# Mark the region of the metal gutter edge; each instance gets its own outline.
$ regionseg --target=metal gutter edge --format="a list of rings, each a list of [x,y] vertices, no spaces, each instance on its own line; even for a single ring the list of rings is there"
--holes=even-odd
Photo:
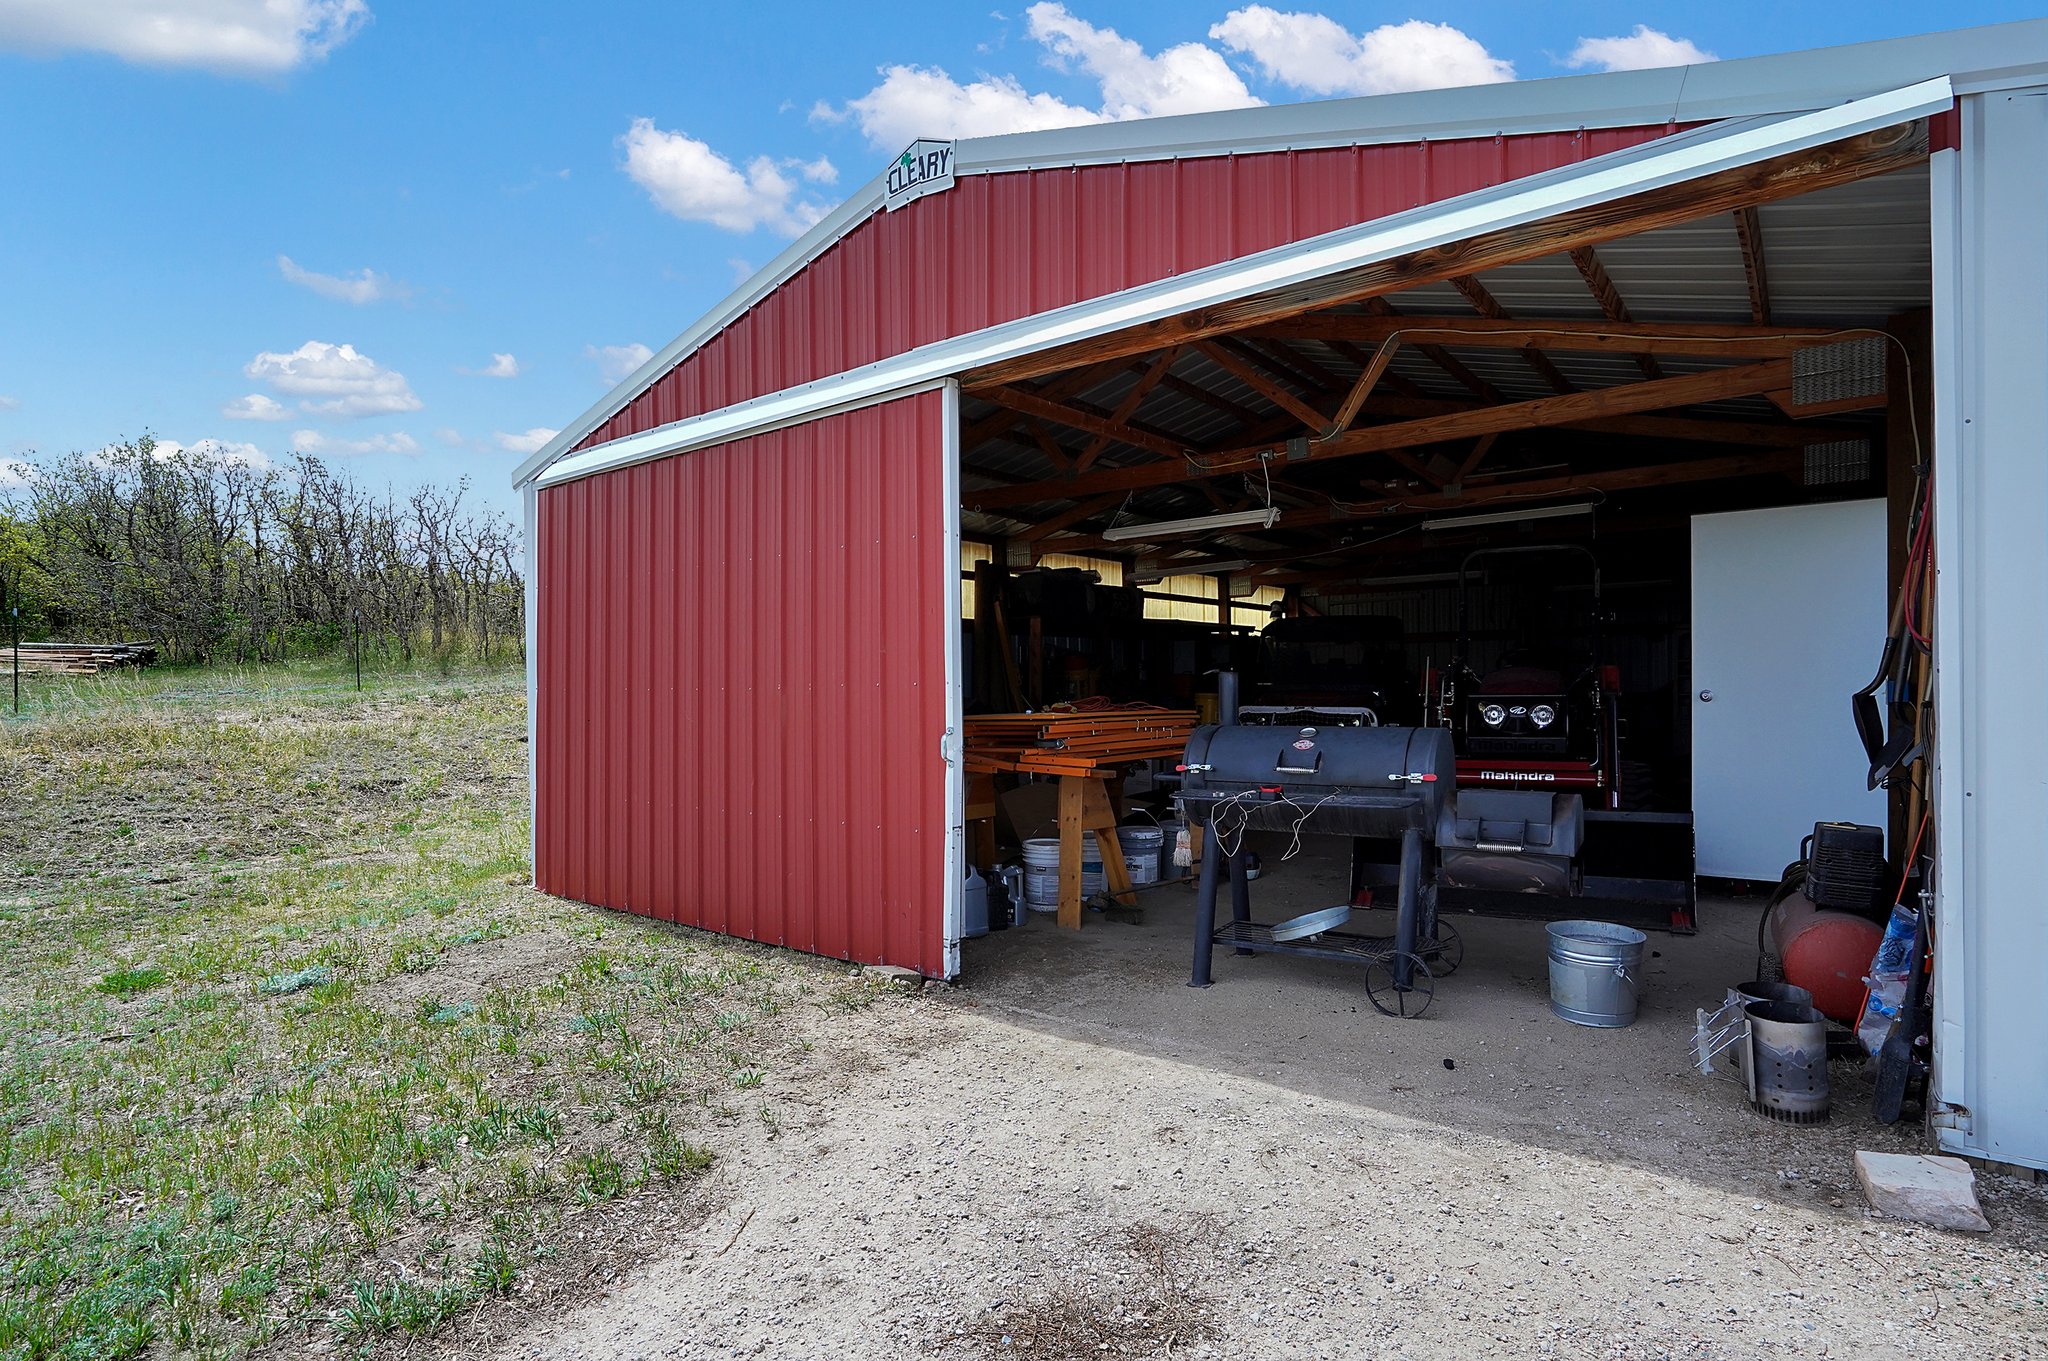
[[[1711,126],[1196,271],[935,343],[838,375],[599,445],[562,459],[537,480],[548,485],[906,395],[972,369],[1353,269],[1370,263],[1701,177],[1944,111],[1954,103],[1950,81],[1942,77],[1813,113]]]
[[[945,376],[891,383],[884,374],[883,381],[852,387],[833,379],[754,400],[597,446],[566,458],[534,479],[533,486],[544,488],[617,468],[754,436],[942,388]]]

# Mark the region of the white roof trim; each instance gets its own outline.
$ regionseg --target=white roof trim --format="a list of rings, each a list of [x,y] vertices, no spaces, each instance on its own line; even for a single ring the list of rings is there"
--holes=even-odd
[[[2035,81],[2048,62],[2048,20],[2030,20],[1937,34],[1675,68],[1552,78],[1483,86],[1264,107],[963,140],[956,145],[956,174],[967,175],[1064,166],[1533,133],[1590,128],[1702,122],[1806,111],[1946,74],[1960,93]],[[877,175],[515,469],[512,482],[520,486],[580,442],[671,368],[783,284],[882,206],[884,175]]]
[[[1715,174],[1944,111],[1954,102],[1953,85],[1944,77],[1828,109],[1780,118],[1739,120],[1700,129],[1199,270],[931,344],[857,369],[616,440],[564,457],[538,478],[549,485],[923,390],[961,372],[1334,274],[1387,259]]]

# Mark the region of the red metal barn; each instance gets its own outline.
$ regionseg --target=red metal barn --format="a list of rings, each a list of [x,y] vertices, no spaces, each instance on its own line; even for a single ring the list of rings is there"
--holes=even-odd
[[[1016,527],[1038,551],[1102,552],[1101,507],[1163,519],[1209,505],[1194,494],[1233,459],[1279,466],[1306,491],[1271,526],[1312,563],[1328,524],[1591,486],[1721,492],[1800,475],[1790,343],[1933,304],[1936,465],[1995,432],[2040,427],[2038,381],[1981,406],[1968,429],[1943,425],[1984,363],[2021,363],[2043,347],[1990,267],[2033,288],[2048,249],[1998,198],[2004,171],[2033,175],[2048,139],[2011,91],[2048,83],[2048,24],[2027,24],[1778,57],[917,145],[516,471],[526,499],[535,876],[545,892],[772,944],[950,978],[959,968],[962,512]],[[1950,989],[1948,1092],[1980,1116],[1954,1143],[2016,1161],[2048,1157],[2017,1134],[2047,1083],[1984,1132],[1985,1065],[2034,1026],[1985,1028],[1986,1006],[2041,1007],[2034,990],[1998,973],[2013,940],[1978,947],[1987,981]],[[1939,644],[1959,677],[1971,646],[1979,680],[1954,683],[1937,816],[1960,827],[1992,810],[1965,804],[1956,771],[2002,769],[2008,753],[1979,726],[2019,703],[2020,653],[1963,623]],[[1712,458],[1475,475],[1499,437],[1563,431],[1580,440],[1725,441]],[[1960,471],[1939,533],[1970,544],[2033,473]],[[1962,914],[1954,884],[1989,889],[2023,868],[1976,848],[1944,887],[1957,968],[1989,916]],[[1385,480],[1339,495],[1314,465],[1371,455],[1421,471],[1404,501]],[[1194,569],[1288,578],[1272,561]],[[1996,810],[2024,823],[2040,792]],[[1973,601],[1943,602],[1944,620],[1968,621]],[[2005,924],[2039,946],[2048,927]]]

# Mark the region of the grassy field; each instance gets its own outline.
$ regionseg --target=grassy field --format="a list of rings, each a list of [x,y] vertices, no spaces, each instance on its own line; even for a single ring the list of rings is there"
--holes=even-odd
[[[0,1358],[290,1354],[317,1347],[369,1354],[509,1332],[527,1312],[568,1296],[712,1209],[703,1178],[723,1140],[774,1136],[773,1077],[802,1050],[805,1017],[869,1004],[873,986],[838,967],[546,899],[530,888],[522,678],[515,672],[370,675],[361,694],[342,668],[180,671],[28,684],[23,716],[0,722]]]

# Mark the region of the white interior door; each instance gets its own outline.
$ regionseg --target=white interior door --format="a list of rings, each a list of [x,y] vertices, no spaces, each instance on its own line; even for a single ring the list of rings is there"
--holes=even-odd
[[[1878,662],[1887,621],[1885,502],[1866,500],[1701,516],[1692,519],[1693,777],[1698,874],[1775,881],[1816,821],[1839,820],[1882,826],[1886,821],[1885,795],[1866,789],[1868,764],[1852,721],[1851,695],[1867,683]]]

